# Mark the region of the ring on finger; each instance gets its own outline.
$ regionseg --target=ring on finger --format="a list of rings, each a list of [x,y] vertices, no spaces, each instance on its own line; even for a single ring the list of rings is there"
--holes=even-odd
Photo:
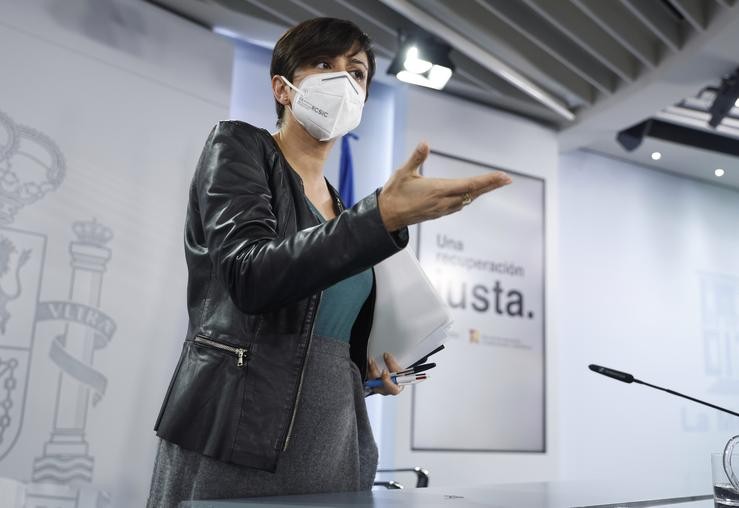
[[[472,197],[470,193],[471,192],[465,192],[463,196],[463,198],[462,205],[465,206],[471,203],[472,201]]]

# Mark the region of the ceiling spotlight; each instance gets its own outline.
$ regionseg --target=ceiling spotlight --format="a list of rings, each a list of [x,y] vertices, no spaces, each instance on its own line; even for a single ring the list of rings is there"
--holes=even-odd
[[[410,38],[401,42],[399,50],[388,69],[388,74],[393,74],[402,81],[439,90],[443,89],[453,73],[454,65],[449,56],[451,47],[435,39],[426,36],[422,37]]]
[[[651,154],[651,159],[656,161],[661,159],[662,155],[659,151],[656,151]]]
[[[417,46],[411,46],[407,49],[403,67],[404,65],[404,70],[414,74],[423,74],[431,70],[433,66],[431,62],[419,58],[419,52]]]
[[[716,168],[718,169],[715,169],[714,173],[716,177],[721,177],[725,174],[725,170],[720,168]]]

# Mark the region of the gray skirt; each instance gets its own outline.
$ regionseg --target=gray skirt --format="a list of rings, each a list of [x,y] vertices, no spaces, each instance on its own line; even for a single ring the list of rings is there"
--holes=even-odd
[[[205,499],[220,499],[262,496],[367,490],[371,488],[376,471],[378,454],[367,414],[360,372],[349,356],[349,344],[329,337],[313,336],[306,364],[302,390],[289,446],[280,456],[276,472],[272,473],[219,461],[182,448],[165,440],[160,439],[147,506],[151,508],[175,507],[182,501]]]

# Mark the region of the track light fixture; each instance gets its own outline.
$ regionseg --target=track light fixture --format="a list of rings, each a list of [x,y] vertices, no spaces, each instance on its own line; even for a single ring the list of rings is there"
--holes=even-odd
[[[723,78],[719,87],[716,93],[715,99],[709,109],[711,117],[708,123],[711,127],[716,128],[735,106],[738,101],[739,95],[739,68],[728,76]]]
[[[625,150],[630,152],[636,150],[642,143],[645,137],[652,138],[701,149],[739,157],[739,143],[735,138],[722,135],[712,131],[696,129],[655,119],[649,119],[617,133],[616,140]]]
[[[443,89],[453,73],[455,67],[449,56],[450,46],[429,36],[419,36],[404,38],[401,33],[399,49],[388,70],[388,74],[392,74],[402,81],[439,90]]]
[[[619,144],[626,150],[630,152],[636,150],[641,144],[645,136],[649,135],[648,134],[653,120],[649,120],[618,132],[616,138]]]

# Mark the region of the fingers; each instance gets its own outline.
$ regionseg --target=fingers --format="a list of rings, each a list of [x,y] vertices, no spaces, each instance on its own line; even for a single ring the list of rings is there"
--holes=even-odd
[[[490,175],[481,175],[473,178],[480,178],[480,181],[475,183],[480,183],[480,186],[470,192],[471,196],[473,199],[481,195],[496,189],[503,187],[512,183],[511,177],[502,171],[497,171]]]
[[[460,179],[436,179],[437,191],[443,196],[462,196],[468,191],[473,199],[483,194],[504,186],[510,184],[512,181],[508,175],[500,171],[488,174],[478,175],[473,177]]]
[[[383,392],[387,395],[396,395],[403,391],[404,387],[398,385],[393,382],[390,376],[389,372],[396,373],[403,370],[392,354],[385,352],[383,356],[387,369],[383,370],[381,377],[383,381]]]
[[[400,372],[404,370],[402,366],[400,365],[392,354],[386,352],[383,356],[386,365],[389,371],[395,373]]]
[[[466,193],[449,197],[444,197],[437,200],[432,217],[437,218],[455,213],[461,210],[472,202],[477,197],[485,192]]]
[[[396,384],[391,379],[389,371],[385,369],[380,377],[382,381],[383,385],[380,392],[386,395],[397,395],[402,391],[403,387]]]
[[[371,379],[375,379],[380,377],[381,375],[381,371],[374,358],[370,357],[369,360],[368,378]]]
[[[421,166],[428,156],[430,149],[428,144],[424,142],[420,142],[416,147],[414,151],[411,155],[407,162],[401,167],[401,171],[411,173],[417,173],[418,168]]]
[[[404,386],[399,386],[392,381],[390,374],[391,372],[395,373],[403,369],[391,354],[385,353],[383,356],[387,369],[380,369],[376,362],[373,358],[369,358],[368,379],[382,379],[382,387],[373,389],[373,392],[385,395],[396,395],[403,391]]]
[[[451,214],[460,211],[465,205],[464,196],[455,196],[451,197],[445,197],[438,200],[433,215],[436,218]]]

